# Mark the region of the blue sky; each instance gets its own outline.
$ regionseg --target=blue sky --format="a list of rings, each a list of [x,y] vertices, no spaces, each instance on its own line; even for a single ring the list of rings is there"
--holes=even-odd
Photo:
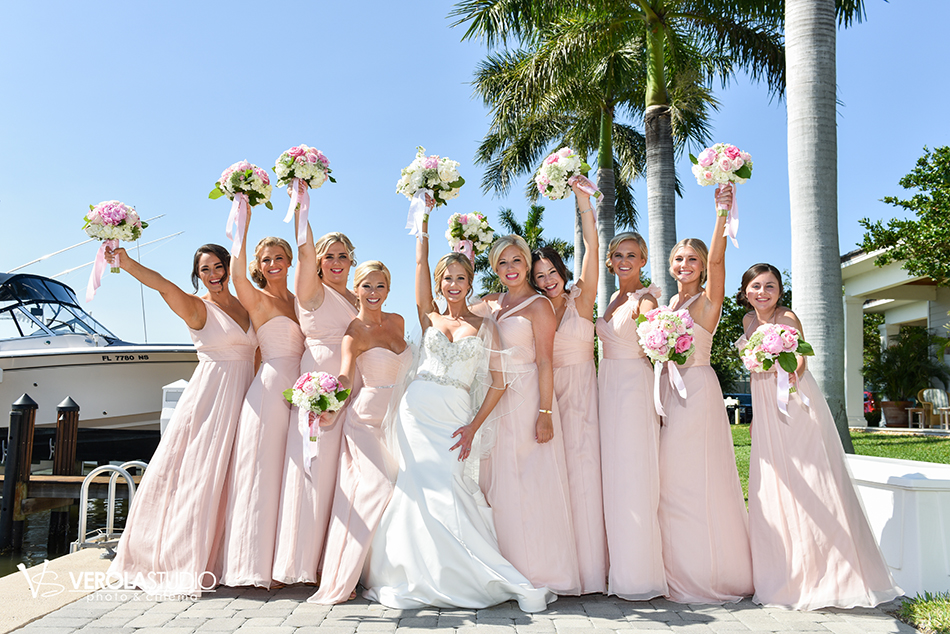
[[[136,206],[143,218],[166,214],[144,233],[143,243],[184,230],[184,235],[141,249],[141,261],[188,289],[192,253],[205,242],[225,243],[224,227],[230,204],[206,197],[223,168],[243,158],[269,169],[280,152],[300,142],[320,148],[329,158],[337,181],[314,192],[311,220],[316,236],[331,230],[346,232],[357,246],[357,259],[381,259],[394,271],[388,309],[413,319],[413,241],[403,229],[409,201],[394,192],[400,168],[411,162],[417,145],[461,162],[467,186],[433,221],[433,258],[448,214],[478,210],[495,220],[499,207],[510,207],[523,219],[527,209],[520,185],[505,199],[481,195],[481,168],[473,164],[474,153],[488,126],[488,111],[472,96],[471,77],[485,50],[479,43],[461,42],[462,29],[449,29],[451,2],[228,2],[37,2],[6,3],[0,29],[0,216],[3,222],[0,272],[84,240],[81,219],[90,204],[114,198]],[[923,147],[950,144],[950,130],[943,116],[950,91],[941,71],[950,5],[944,0],[867,0],[867,21],[838,33],[839,232],[841,252],[850,251],[861,238],[858,218],[890,218],[900,211],[879,201],[883,196],[903,193],[896,182],[912,168]],[[750,152],[756,164],[753,178],[739,189],[740,249],[729,248],[727,290],[733,291],[746,267],[761,260],[790,269],[789,227],[796,214],[789,210],[785,105],[741,77],[716,92],[722,106],[714,118],[713,141],[729,141]],[[139,287],[129,275],[108,275],[89,309],[121,338],[144,341]],[[687,192],[677,203],[678,237],[710,238],[712,189],[694,184],[685,155],[677,161]],[[153,291],[145,289],[148,341],[187,342],[187,330]],[[250,230],[250,244],[269,234],[292,239],[292,227],[282,223],[288,199],[283,189],[274,191],[275,211],[256,208]],[[97,244],[91,243],[27,268],[26,272],[51,276],[92,261]],[[572,205],[567,201],[546,202],[545,234],[572,239]],[[90,272],[88,266],[59,278],[82,294]],[[647,235],[645,184],[635,187],[641,214],[640,231]]]

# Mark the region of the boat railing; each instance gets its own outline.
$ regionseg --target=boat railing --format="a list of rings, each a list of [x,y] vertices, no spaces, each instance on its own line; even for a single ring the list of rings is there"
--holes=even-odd
[[[111,554],[114,547],[119,543],[120,531],[115,530],[114,523],[116,496],[116,485],[120,477],[124,479],[128,489],[128,508],[131,509],[136,487],[132,476],[128,470],[132,468],[140,468],[144,470],[148,465],[144,462],[136,460],[117,465],[102,465],[92,470],[84,479],[81,490],[78,536],[77,540],[70,545],[70,553],[87,548],[107,548]],[[107,521],[105,529],[99,528],[87,532],[89,488],[97,476],[109,472],[110,476],[107,501]]]

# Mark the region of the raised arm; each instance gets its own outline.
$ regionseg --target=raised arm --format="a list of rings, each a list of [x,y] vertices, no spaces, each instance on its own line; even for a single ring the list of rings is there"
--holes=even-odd
[[[430,324],[428,313],[435,310],[435,306],[433,296],[431,274],[428,260],[429,252],[428,227],[428,212],[423,216],[422,233],[416,241],[416,257],[415,290],[416,302],[419,321],[423,332]]]
[[[582,289],[579,301],[575,302],[579,315],[587,319],[593,319],[594,306],[596,299],[600,268],[599,245],[595,218],[588,195],[579,189],[576,182],[572,188],[577,199],[578,207],[581,213],[581,223],[585,252],[581,268],[581,275],[577,285]]]
[[[263,300],[263,294],[255,288],[247,275],[247,235],[251,219],[251,208],[249,207],[247,213],[247,221],[245,225],[241,251],[236,255],[232,254],[230,265],[230,276],[233,282],[238,299],[248,312],[257,328],[261,325],[257,319],[262,308]]]
[[[719,210],[724,206],[727,210],[731,205],[734,192],[733,185],[729,184],[716,191],[715,198],[717,213],[715,225],[708,255],[707,272],[707,280],[705,290],[705,295],[709,303],[709,311],[715,313],[717,319],[725,297],[725,255],[727,240],[725,233],[726,216],[719,215]]]
[[[557,325],[554,310],[549,300],[544,298],[528,309],[532,311],[531,318],[535,343],[536,360],[539,376],[539,390],[540,394],[539,409],[545,412],[539,411],[536,426],[536,438],[539,443],[545,443],[551,440],[554,434],[552,413],[546,413],[553,410],[554,393],[553,384],[553,353],[555,332]]]
[[[204,327],[207,317],[207,309],[202,300],[195,296],[185,292],[157,272],[142,265],[130,257],[124,248],[106,251],[106,259],[123,269],[143,284],[159,292],[169,308],[185,322],[188,327],[194,330],[199,330]]]
[[[318,274],[318,264],[313,235],[309,222],[306,229],[307,238],[304,244],[298,246],[298,265],[294,280],[294,290],[298,303],[307,310],[314,311],[322,305],[325,295],[322,279]],[[295,237],[299,229],[300,221],[299,206],[295,211]],[[302,196],[307,185],[302,179],[298,179],[298,193]]]

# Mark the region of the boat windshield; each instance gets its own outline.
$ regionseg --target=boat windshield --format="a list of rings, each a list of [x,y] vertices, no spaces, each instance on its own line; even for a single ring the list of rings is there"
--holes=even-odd
[[[118,338],[79,306],[74,293],[69,287],[50,279],[31,275],[14,275],[0,281],[0,340],[39,336],[52,336],[68,334],[95,335],[114,340]]]

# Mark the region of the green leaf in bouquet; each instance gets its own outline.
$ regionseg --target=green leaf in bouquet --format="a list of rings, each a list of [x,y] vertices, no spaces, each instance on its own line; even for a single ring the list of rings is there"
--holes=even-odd
[[[337,182],[335,178],[330,175],[328,170],[327,177],[327,178],[330,182],[335,183]]]
[[[282,394],[287,401],[292,404],[292,402],[293,388],[288,388],[288,389],[282,392]]]
[[[747,179],[751,177],[752,173],[752,169],[747,162],[741,167],[734,172],[736,176],[740,178]]]
[[[797,359],[795,354],[790,352],[783,352],[778,355],[779,365],[787,372],[794,372],[797,368]]]
[[[87,216],[85,216],[83,217],[84,223],[81,229],[84,229],[90,225],[91,224]]]
[[[464,178],[460,176],[457,180],[451,183],[449,183],[449,187],[453,189],[460,188],[465,182]]]
[[[94,205],[90,204],[89,207],[90,211],[95,209]]]
[[[638,325],[648,320],[648,318],[643,314],[639,314],[637,318],[636,317],[636,322]]]
[[[813,356],[814,352],[813,347],[808,343],[804,341],[799,341],[799,345],[795,353],[804,356]]]
[[[271,210],[273,210],[274,209],[272,203],[269,201],[267,201],[264,206]]]
[[[692,164],[698,164],[698,160],[696,156],[691,153],[689,153],[689,158]]]
[[[766,371],[770,370],[774,363],[775,362],[771,359],[765,359],[763,362],[763,369]]]
[[[350,389],[344,389],[337,392],[336,397],[341,403],[346,400],[349,396],[351,391]]]
[[[216,199],[220,198],[226,194],[220,189],[219,183],[216,183],[214,189],[211,190],[208,197],[211,199]]]
[[[325,395],[321,395],[316,402],[317,405],[321,411],[327,411],[329,406],[329,402]]]
[[[582,162],[579,168],[584,174],[586,174],[591,170],[591,166],[587,163],[586,162]]]
[[[144,229],[148,227],[149,226],[147,222],[143,221],[141,221],[141,228]]]

